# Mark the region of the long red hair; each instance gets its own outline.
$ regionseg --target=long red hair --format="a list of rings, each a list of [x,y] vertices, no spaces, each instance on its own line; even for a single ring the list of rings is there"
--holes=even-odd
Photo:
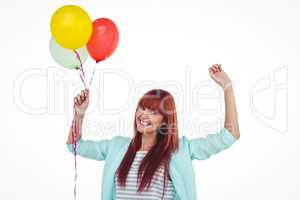
[[[136,112],[139,107],[146,108],[153,110],[159,111],[163,116],[163,122],[165,122],[167,126],[163,129],[160,129],[157,134],[157,141],[155,145],[150,149],[142,161],[139,167],[137,181],[139,182],[138,191],[140,192],[149,187],[152,179],[159,167],[163,167],[164,171],[164,183],[163,196],[165,191],[166,183],[167,178],[170,179],[169,173],[169,162],[171,158],[172,153],[178,150],[178,136],[177,119],[175,103],[174,99],[170,93],[164,90],[158,89],[153,89],[144,94],[142,98],[139,100]],[[119,186],[125,186],[126,180],[128,174],[132,163],[135,157],[136,151],[140,150],[142,138],[141,133],[137,131],[136,119],[135,117],[134,124],[134,135],[129,146],[125,155],[116,173]]]

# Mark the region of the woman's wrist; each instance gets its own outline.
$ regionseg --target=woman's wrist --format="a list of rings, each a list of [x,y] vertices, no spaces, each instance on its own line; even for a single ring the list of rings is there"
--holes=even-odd
[[[233,89],[232,84],[232,82],[230,81],[228,82],[222,86],[224,92],[227,91],[232,90]]]
[[[81,114],[76,112],[75,111],[74,118],[79,119],[83,119],[85,115],[85,113]]]

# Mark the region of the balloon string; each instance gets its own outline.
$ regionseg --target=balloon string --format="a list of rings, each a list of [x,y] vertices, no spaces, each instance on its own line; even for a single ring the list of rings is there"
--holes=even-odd
[[[80,77],[85,87],[86,88],[87,88],[86,84],[81,74],[79,74]]]
[[[74,51],[75,53],[78,60],[79,60],[80,64],[80,69],[85,79],[85,74],[82,66],[82,62],[79,54],[75,49]]]
[[[89,87],[91,85],[95,71],[96,65],[95,63],[94,68],[89,84]]]
[[[78,72],[82,82],[83,82],[83,83],[86,89],[87,87],[87,86],[85,82],[85,74],[83,68],[82,62],[80,56],[80,55],[75,49],[74,52],[76,54],[76,58],[79,60],[80,64],[80,70],[82,74],[82,76],[78,70]]]
[[[77,191],[76,193],[77,189],[77,161],[76,157],[77,153],[77,136],[78,130],[76,120],[77,119],[73,118],[72,125],[72,147],[74,155],[74,164],[75,168],[74,185],[74,200],[78,199],[77,198]],[[74,106],[74,112],[75,110],[75,104]]]

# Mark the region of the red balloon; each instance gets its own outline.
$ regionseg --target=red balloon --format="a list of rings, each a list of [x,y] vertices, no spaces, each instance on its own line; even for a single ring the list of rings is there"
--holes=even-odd
[[[117,27],[113,21],[107,18],[98,18],[100,19],[96,19],[93,23],[93,31],[91,37],[87,43],[87,47],[89,54],[96,62],[97,63],[107,58],[113,53],[116,48],[118,44],[119,38],[119,33]]]

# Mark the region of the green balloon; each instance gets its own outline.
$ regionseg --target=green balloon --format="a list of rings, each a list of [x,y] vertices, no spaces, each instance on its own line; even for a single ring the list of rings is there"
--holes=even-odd
[[[51,37],[49,45],[50,47],[50,52],[52,57],[55,61],[57,63],[63,67],[70,69],[78,69],[80,66],[80,62],[76,56],[76,54],[73,50],[65,48],[64,48],[57,43],[53,37]],[[85,62],[88,56],[88,52],[86,46],[84,46],[76,50],[80,56],[80,57],[82,64]]]

